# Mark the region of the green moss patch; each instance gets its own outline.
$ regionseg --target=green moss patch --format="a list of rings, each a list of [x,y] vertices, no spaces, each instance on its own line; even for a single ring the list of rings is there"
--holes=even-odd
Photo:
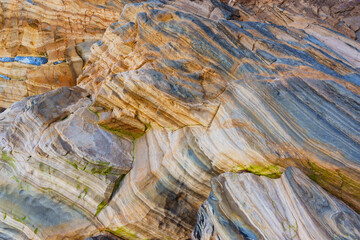
[[[116,181],[114,186],[110,197],[109,200],[110,201],[116,192],[124,178],[125,178],[126,174],[122,174]],[[107,201],[103,201],[97,206],[97,210],[95,214],[95,218],[107,205],[108,203]]]
[[[277,165],[270,165],[266,166],[260,165],[250,165],[248,166],[238,165],[229,170],[232,172],[239,172],[243,171],[252,173],[256,175],[269,177],[270,178],[277,178],[281,177],[282,173],[282,172]]]
[[[23,224],[25,224],[26,216],[22,217],[24,218],[19,218],[15,216],[12,217],[12,218],[17,221]]]
[[[107,206],[107,202],[106,201],[102,201],[97,207],[97,211],[96,212],[95,217]]]
[[[7,154],[4,150],[1,154],[1,160],[2,160],[9,164],[14,168],[15,168],[14,160],[11,156],[7,155]]]
[[[99,121],[100,117],[99,114],[95,111],[90,108],[92,107],[88,107],[89,111],[90,111],[96,115]]]
[[[1,159],[9,162],[14,162],[14,159],[12,157],[8,156],[6,152],[2,152],[1,157]]]
[[[112,133],[120,137],[123,137],[128,138],[132,140],[135,140],[139,138],[145,134],[145,132],[137,133],[127,131],[120,129],[114,129],[102,124],[99,124],[99,126]]]
[[[112,169],[113,168],[111,165],[110,167],[102,168],[97,168],[95,167],[90,169],[91,174],[95,174],[106,175],[104,176],[108,175],[111,175]]]

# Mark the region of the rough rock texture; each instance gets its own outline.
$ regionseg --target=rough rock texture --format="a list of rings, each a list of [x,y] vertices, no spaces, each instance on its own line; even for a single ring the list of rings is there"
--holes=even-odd
[[[165,135],[181,127],[195,137],[201,149],[217,169],[227,171],[240,164],[247,167],[250,163],[261,165],[275,164],[285,167],[290,164],[296,164],[314,178],[318,178],[321,185],[349,202],[359,197],[357,187],[359,163],[359,110],[359,85],[358,57],[351,58],[355,48],[359,48],[359,44],[325,29],[323,36],[327,35],[329,41],[322,43],[315,37],[299,29],[255,22],[241,22],[222,20],[216,22],[158,4],[144,3],[126,6],[119,22],[112,25],[104,35],[102,46],[95,48],[86,69],[79,79],[79,85],[91,92],[100,117],[99,122],[116,131],[126,130],[133,134],[143,131],[148,127],[164,129]],[[332,46],[338,38],[343,39],[347,44]],[[353,205],[359,209],[358,200],[354,200]]]
[[[330,195],[307,177],[298,169],[290,167],[285,172],[280,179],[271,179],[249,173],[225,173],[211,180],[212,190],[209,197],[200,208],[196,225],[192,234],[192,239],[206,240],[211,239],[295,239],[357,239],[360,235],[360,216],[342,202]]]
[[[293,15],[301,14],[307,16],[307,20],[330,26],[336,30],[360,42],[360,1],[356,0],[299,0],[301,1],[293,0],[255,0],[231,0],[222,2],[227,2],[233,7],[237,5],[240,7],[244,7],[249,10],[251,10],[256,17],[261,18],[265,21],[273,22],[277,18],[281,22],[286,23],[293,20]],[[284,16],[284,10],[288,13]],[[278,16],[274,19],[274,15]]]
[[[133,147],[131,141],[124,139],[120,139],[115,135],[101,128],[96,124],[97,116],[88,109],[91,102],[86,91],[77,87],[71,88],[62,88],[40,95],[26,98],[14,104],[4,112],[0,114],[0,146],[2,150],[1,163],[12,173],[14,178],[20,185],[24,182],[34,188],[59,198],[70,213],[62,213],[62,207],[56,208],[50,200],[43,200],[46,196],[26,192],[26,190],[18,190],[7,183],[9,177],[1,178],[0,185],[2,197],[0,207],[0,213],[16,220],[26,217],[24,224],[28,227],[31,234],[36,233],[38,238],[62,239],[62,235],[75,239],[79,233],[84,238],[90,233],[81,229],[76,230],[72,225],[90,227],[101,226],[93,217],[98,210],[98,206],[107,202],[110,198],[113,191],[126,173],[130,170],[133,159],[132,154]],[[77,220],[69,215],[78,214],[79,210],[87,222],[73,223],[69,220]],[[37,201],[42,203],[42,207],[50,211],[49,216],[43,216],[48,212],[44,210],[34,210]],[[56,215],[65,215],[63,220],[59,219],[54,225],[47,218],[57,219]],[[33,236],[25,232],[26,236],[32,240]],[[20,206],[15,206],[18,200]],[[25,207],[19,211],[18,207]],[[22,225],[17,228],[21,230]]]
[[[84,239],[90,234],[97,232],[97,227],[80,209],[57,200],[52,195],[51,191],[42,191],[25,182],[18,178],[14,171],[13,166],[1,162],[1,166],[0,175],[1,179],[0,186],[0,216],[1,220],[0,227],[0,239],[9,240],[24,240],[55,239],[66,239],[66,237],[71,237],[71,239]],[[11,165],[16,165],[14,161]]]
[[[0,142],[8,176],[14,176],[20,183],[29,184],[29,194],[49,196],[65,211],[77,216],[65,223],[63,230],[53,232],[42,226],[38,227],[30,221],[25,224],[29,230],[14,226],[4,234],[31,238],[50,239],[98,237],[101,231],[126,239],[188,239],[196,223],[196,213],[210,194],[210,179],[223,173],[244,171],[277,179],[288,166],[297,167],[326,191],[343,201],[355,211],[360,212],[360,98],[359,43],[333,30],[332,25],[303,14],[292,15],[289,11],[274,6],[273,16],[252,11],[236,2],[230,6],[215,0],[193,1],[153,1],[126,5],[113,23],[109,26],[98,44],[93,44],[89,54],[87,42],[77,50],[87,58],[83,73],[77,78],[78,87],[63,88],[17,102],[0,114]],[[9,206],[6,210],[21,220],[26,214],[22,209],[17,216]],[[66,224],[77,226],[71,232]],[[335,214],[336,210],[332,209],[329,214]],[[78,218],[79,224],[73,223]]]
[[[115,233],[119,225],[136,233],[138,238],[171,238],[174,234],[179,238],[186,238],[194,221],[193,215],[210,189],[208,183],[211,177],[226,171],[247,170],[269,176],[278,176],[286,166],[297,166],[323,187],[355,208],[360,210],[359,167],[359,70],[359,60],[354,49],[359,49],[359,44],[321,26],[315,26],[307,31],[313,33],[316,37],[301,29],[257,22],[239,22],[222,19],[214,21],[181,11],[177,7],[150,3],[126,6],[118,22],[111,25],[104,35],[102,46],[94,47],[85,71],[78,79],[79,85],[91,91],[101,124],[121,133],[125,130],[127,135],[136,136],[149,128],[154,128],[136,141],[134,168],[125,178],[112,202],[99,217],[110,222],[109,229]]]
[[[97,236],[87,238],[86,240],[117,240],[121,239],[113,235],[103,233]]]
[[[117,19],[126,1],[115,0],[111,1],[75,0],[52,0],[48,1],[38,0],[14,0],[12,1],[0,1],[0,107],[8,107],[13,103],[27,96],[42,93],[63,86],[75,86],[76,78],[82,71],[82,67],[86,62],[91,45],[101,38],[106,28]]]

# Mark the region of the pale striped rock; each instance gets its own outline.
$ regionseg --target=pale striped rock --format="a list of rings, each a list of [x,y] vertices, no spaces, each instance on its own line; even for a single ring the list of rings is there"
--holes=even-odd
[[[273,179],[248,173],[225,173],[211,180],[212,189],[209,197],[200,208],[196,224],[191,239],[203,240],[212,239],[226,240],[237,239],[278,239],[324,240],[357,239],[360,235],[360,216],[341,201],[331,195],[311,180],[298,169],[289,167],[280,179]]]
[[[319,39],[300,29],[256,22],[241,22],[221,19],[217,22],[182,11],[175,6],[156,3],[127,4],[119,20],[108,28],[102,40],[103,44],[93,48],[87,67],[77,82],[91,93],[100,118],[99,123],[115,131],[122,132],[135,138],[149,128],[166,128],[173,130],[190,126],[195,137],[203,141],[202,149],[222,172],[237,167],[246,168],[252,165],[288,167],[295,164],[326,189],[358,209],[360,192],[357,182],[360,178],[359,171],[359,84],[358,55],[359,43],[321,27],[323,36],[328,36],[330,40]],[[331,38],[343,41],[344,47],[335,48]]]
[[[0,161],[0,178],[0,216],[1,220],[0,225],[0,239],[9,240],[19,240],[64,239],[68,238],[75,239],[85,239],[89,234],[93,234],[97,233],[97,224],[92,222],[91,218],[87,217],[80,208],[66,204],[67,203],[56,199],[51,191],[42,191],[23,181],[15,175],[11,165],[17,165],[15,160],[10,166]]]
[[[12,152],[21,176],[33,185],[42,188],[49,188],[60,194],[56,199],[80,209],[97,228],[125,239],[188,239],[196,222],[196,213],[211,191],[210,179],[226,172],[246,171],[273,178],[278,177],[288,166],[296,166],[327,191],[335,195],[356,211],[360,210],[360,184],[359,84],[360,78],[358,52],[360,44],[301,15],[296,15],[296,19],[282,24],[266,23],[235,5],[231,7],[217,1],[203,1],[203,12],[200,1],[185,2],[156,1],[126,5],[116,21],[109,26],[99,44],[92,44],[91,54],[81,51],[87,61],[84,71],[77,80],[79,86],[87,90],[89,95],[78,88],[64,89],[18,102],[2,114],[1,124],[17,127],[3,143],[9,155],[12,148],[19,149]],[[73,100],[65,95],[55,104],[35,100],[51,98],[62,91],[75,91]],[[111,170],[105,168],[92,174],[90,165],[104,158],[112,166]],[[51,113],[50,122],[38,114],[29,114],[35,109],[44,109]],[[40,163],[50,162],[50,167],[58,170],[49,177],[46,171],[41,171]],[[72,147],[69,154],[66,146],[57,137],[62,139]],[[240,21],[238,13],[243,14],[250,21]],[[20,157],[32,151],[31,159]],[[99,235],[90,230],[87,237]]]
[[[109,200],[123,177],[130,170],[133,160],[132,153],[133,147],[131,141],[119,138],[115,135],[101,128],[96,124],[97,116],[88,109],[91,103],[87,92],[77,86],[72,88],[62,88],[40,95],[29,97],[14,104],[0,115],[1,162],[11,169],[12,176],[16,181],[32,186],[27,194],[27,188],[22,190],[7,186],[6,182],[9,177],[0,179],[1,194],[10,202],[0,203],[0,211],[3,215],[12,213],[21,220],[25,215],[28,221],[24,221],[24,225],[29,228],[34,236],[24,232],[29,239],[60,239],[64,237],[75,239],[88,236],[104,226],[94,217],[97,213],[99,205],[104,204]],[[43,216],[48,208],[56,214],[63,215],[55,209],[56,203],[43,202],[47,195],[56,197],[56,201],[60,201],[59,206],[70,209],[74,217],[68,215],[63,221],[53,225]],[[38,201],[42,201],[44,210],[32,211],[32,203]],[[77,224],[75,214],[81,215],[83,219]],[[38,194],[33,188],[43,191],[42,196],[36,198]],[[91,226],[93,231],[84,231]],[[19,207],[15,204],[19,200]],[[27,199],[33,196],[34,200]],[[18,229],[22,230],[22,224]],[[21,200],[23,196],[26,200]],[[34,222],[37,218],[39,222]],[[23,211],[20,206],[24,207]]]
[[[108,28],[102,40],[103,44],[93,48],[86,69],[77,81],[90,92],[94,101],[94,110],[100,115],[99,123],[118,134],[136,139],[134,167],[125,178],[112,200],[98,216],[111,232],[120,236],[131,236],[137,238],[170,238],[185,239],[190,235],[191,227],[194,223],[194,213],[210,190],[209,179],[223,172],[245,170],[261,175],[276,177],[288,166],[297,166],[321,186],[347,203],[356,210],[360,210],[359,119],[359,76],[357,51],[359,44],[321,26],[316,27],[327,40],[317,38],[296,26],[288,27],[258,22],[241,22],[221,19],[215,21],[185,12],[176,6],[156,3],[127,4],[118,22]],[[345,45],[336,45],[333,39],[340,41]]]

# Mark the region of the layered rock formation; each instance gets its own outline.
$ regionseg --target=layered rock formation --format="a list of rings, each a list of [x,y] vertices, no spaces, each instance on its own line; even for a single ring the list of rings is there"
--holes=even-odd
[[[279,180],[256,176],[250,173],[226,173],[212,179],[212,191],[208,199],[200,208],[196,225],[192,235],[192,239],[314,239],[357,239],[360,235],[360,216],[339,200],[331,196],[297,169],[289,167]]]
[[[10,190],[1,190],[21,202],[24,193],[31,203],[43,198],[43,207],[59,206],[56,215],[66,212],[70,219],[46,225],[37,224],[27,216],[32,214],[39,222],[46,221],[40,210],[36,212],[26,212],[32,205],[21,204],[25,210],[18,210],[8,205],[0,210],[7,219],[23,219],[22,226],[5,221],[1,232],[14,238],[64,239],[105,238],[110,234],[126,239],[188,239],[196,225],[192,238],[205,239],[220,237],[227,240],[234,226],[211,220],[210,199],[201,207],[211,191],[210,179],[226,172],[248,172],[265,177],[258,177],[247,173],[222,175],[214,180],[229,176],[239,179],[229,191],[235,191],[233,195],[224,195],[216,204],[238,212],[238,216],[227,216],[229,221],[247,222],[256,217],[253,211],[274,211],[282,207],[290,226],[277,232],[280,239],[295,235],[294,221],[304,221],[298,239],[313,239],[307,232],[319,231],[325,239],[357,236],[359,228],[355,220],[360,209],[360,100],[359,96],[360,72],[359,43],[331,29],[332,25],[306,15],[291,15],[290,10],[273,7],[273,14],[257,12],[258,5],[249,10],[249,3],[234,2],[229,5],[216,1],[158,1],[129,4],[116,8],[119,13],[106,30],[100,42],[92,45],[88,54],[89,46],[85,43],[82,51],[86,56],[84,70],[77,79],[77,87],[59,89],[19,101],[0,114],[0,133],[4,179],[16,179],[0,181],[1,186],[11,186]],[[265,184],[269,192],[288,197],[275,200],[273,208],[267,209],[258,202],[251,203],[253,196],[240,182],[241,178],[260,190]],[[315,215],[313,207],[303,203],[298,206],[290,205],[290,201],[300,200],[300,189],[316,195],[315,199],[328,199],[330,206],[324,215]],[[264,223],[252,226],[252,231],[261,238],[278,228],[271,229]],[[232,200],[247,199],[252,206],[251,211],[240,205],[228,206]],[[340,230],[341,220],[327,221],[328,216],[341,216],[349,225]],[[305,220],[296,213],[301,207],[310,209]],[[205,226],[195,220],[200,207],[199,217],[207,215]],[[301,170],[290,169],[278,179],[289,165]],[[294,180],[306,183],[301,189]],[[212,225],[216,230],[208,235]],[[272,203],[263,196],[264,202]],[[268,219],[260,214],[259,219]]]
[[[320,183],[326,188],[349,202],[357,198],[359,191],[356,186],[359,179],[357,171],[359,167],[358,108],[359,74],[357,57],[352,58],[355,49],[359,49],[359,44],[320,27],[329,41],[323,43],[315,37],[299,29],[255,22],[242,22],[221,20],[217,22],[186,13],[167,5],[145,3],[126,6],[119,22],[112,25],[104,35],[102,47],[95,48],[85,71],[78,79],[79,85],[89,90],[99,111],[100,123],[114,130],[126,130],[131,134],[137,134],[149,127],[162,128],[165,134],[180,128],[196,138],[201,149],[219,171],[229,171],[232,167],[247,168],[249,164],[266,166],[275,164],[284,167],[294,163],[314,178],[321,174],[320,179],[333,179]],[[342,46],[332,44],[340,39],[345,41]],[[352,175],[349,179],[341,177]],[[333,98],[334,94],[340,97]]]
[[[82,72],[82,68],[87,60],[91,45],[100,39],[108,26],[116,20],[122,8],[127,1],[105,1],[77,0],[73,1],[67,0],[54,0],[50,1],[36,0],[16,0],[14,1],[1,1],[0,6],[0,87],[0,107],[8,107],[13,103],[27,96],[42,93],[63,86],[74,86],[76,82],[76,77]]]
[[[93,218],[102,204],[106,204],[118,186],[123,177],[130,169],[133,161],[132,152],[133,147],[131,141],[123,139],[119,139],[114,135],[101,128],[96,124],[97,116],[88,109],[91,102],[84,90],[74,86],[74,88],[60,88],[54,91],[41,95],[30,97],[14,104],[0,115],[0,132],[2,155],[1,162],[5,172],[9,175],[1,178],[2,198],[0,198],[0,211],[6,224],[8,219],[11,226],[21,230],[24,224],[29,229],[25,234],[30,239],[53,239],[62,239],[63,236],[75,238],[86,237],[100,226]],[[63,203],[59,207],[52,201],[46,199],[47,195],[60,199]],[[8,183],[12,177],[15,181]]]
[[[349,1],[345,0],[326,0],[322,1],[312,0],[303,0],[299,1],[291,0],[287,1],[279,0],[259,0],[255,1],[251,0],[231,0],[227,2],[232,6],[244,7],[252,11],[255,16],[264,20],[272,22],[277,18],[279,23],[285,24],[294,20],[292,16],[300,14],[307,17],[307,21],[315,23],[327,25],[349,37],[355,39],[359,42],[360,40],[360,2],[356,0]],[[274,20],[274,15],[277,16]]]

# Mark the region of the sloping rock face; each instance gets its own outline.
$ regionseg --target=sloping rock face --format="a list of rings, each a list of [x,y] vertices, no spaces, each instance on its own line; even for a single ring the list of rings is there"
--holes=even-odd
[[[326,45],[313,36],[299,29],[255,22],[242,22],[223,20],[217,22],[186,13],[167,5],[143,3],[134,5],[127,5],[121,16],[121,21],[112,25],[104,35],[102,46],[95,49],[86,69],[79,79],[79,85],[89,90],[99,111],[100,122],[115,131],[124,129],[134,134],[145,130],[147,126],[164,129],[165,135],[181,127],[196,138],[201,150],[208,156],[216,169],[227,171],[236,166],[247,168],[251,163],[260,165],[275,164],[284,167],[294,163],[315,178],[319,177],[322,185],[348,202],[356,199],[359,163],[358,82],[360,78],[357,62],[345,59],[347,53],[350,57],[359,44],[347,38],[348,48],[344,47],[345,54],[339,53],[336,48]],[[330,40],[338,40],[338,35],[325,29]],[[349,179],[341,177],[352,175]],[[332,181],[321,181],[325,178]],[[355,207],[358,201],[354,200]]]
[[[241,22],[222,19],[214,21],[179,10],[179,6],[147,3],[126,6],[118,22],[111,25],[104,35],[102,46],[94,48],[86,69],[78,79],[79,85],[91,92],[101,123],[114,131],[126,130],[128,135],[132,136],[153,128],[136,142],[134,167],[124,180],[113,200],[99,217],[110,220],[109,230],[120,235],[126,230],[131,230],[137,238],[186,238],[194,221],[192,216],[210,190],[209,181],[211,177],[227,171],[246,170],[276,178],[287,166],[297,166],[320,185],[358,210],[359,206],[359,125],[358,104],[359,82],[358,59],[353,55],[359,44],[321,26],[314,26],[309,32],[322,36],[321,40],[301,29],[257,22]]]
[[[300,179],[312,178],[311,186],[329,199],[333,199],[332,194],[339,199],[335,205],[360,212],[360,101],[359,94],[360,74],[359,43],[331,29],[332,25],[300,14],[294,15],[276,6],[273,18],[250,10],[238,2],[230,6],[214,0],[184,1],[155,1],[125,5],[120,16],[106,30],[99,44],[93,44],[82,73],[77,79],[77,87],[65,87],[17,102],[0,115],[0,137],[3,153],[2,160],[8,179],[14,176],[15,182],[4,182],[38,197],[49,197],[54,201],[44,206],[60,205],[61,211],[70,213],[69,220],[48,226],[36,225],[26,217],[22,226],[3,221],[6,235],[45,239],[63,239],[106,238],[112,234],[124,239],[189,239],[196,223],[197,212],[211,191],[210,179],[223,173],[243,171],[278,179],[288,166],[298,167],[305,175],[294,170]],[[1,210],[6,219],[19,219],[34,214],[8,207]],[[316,225],[316,216],[311,214],[303,226],[309,233],[314,229],[322,232],[325,227]],[[280,199],[277,206],[283,205],[286,213],[297,210]],[[343,215],[344,221],[353,222],[350,218],[357,215],[350,210],[351,214]],[[338,213],[337,208],[331,208],[327,216]],[[344,229],[357,235],[358,226],[354,224],[354,230]],[[286,196],[288,189],[282,188],[280,192]],[[29,185],[28,189],[21,189],[22,184]],[[342,235],[338,231],[330,236]],[[307,239],[311,235],[300,235]],[[108,235],[99,235],[101,231]]]
[[[85,238],[90,232],[85,228],[91,228],[93,233],[101,224],[92,218],[98,210],[98,206],[107,202],[124,174],[130,170],[132,163],[132,142],[118,137],[102,129],[96,124],[97,116],[88,109],[91,102],[86,91],[77,87],[60,89],[41,95],[30,97],[14,104],[0,115],[0,146],[2,150],[1,164],[8,176],[2,177],[0,183],[1,192],[0,203],[0,211],[6,224],[8,219],[11,226],[21,230],[24,226],[30,230],[24,232],[29,239],[62,239],[66,237],[76,239],[81,237]],[[63,201],[58,208],[52,199],[46,200],[47,195],[53,196]],[[9,183],[10,175],[15,181]]]
[[[233,6],[240,4],[253,12],[256,16],[272,22],[274,21],[274,13],[279,12],[287,11],[292,14],[280,19],[282,14],[278,15],[279,22],[285,23],[290,20],[292,22],[292,15],[302,14],[308,17],[307,19],[314,22],[317,21],[321,24],[325,24],[351,38],[356,39],[359,43],[360,39],[360,2],[356,0],[349,1],[345,0],[325,0],[321,1],[315,0],[302,0],[298,1],[292,0],[285,1],[271,0],[260,0],[255,1],[249,0],[232,0],[228,3]]]
[[[0,215],[1,219],[0,230],[0,238],[8,240],[59,239],[64,239],[68,238],[75,239],[84,239],[90,234],[94,234],[98,231],[95,223],[83,213],[81,209],[67,204],[52,195],[50,191],[43,191],[32,186],[32,185],[22,181],[10,166],[1,163],[1,170],[0,175],[1,179],[0,188]]]
[[[27,96],[42,93],[63,86],[74,86],[76,82],[76,77],[82,72],[82,68],[88,57],[91,45],[100,40],[106,28],[117,19],[126,1],[117,1],[67,0],[53,0],[49,1],[37,0],[15,0],[13,1],[1,1],[0,8],[0,107],[8,107],[13,103]]]
[[[280,179],[271,179],[254,175],[250,173],[226,173],[212,179],[212,190],[209,197],[199,210],[197,223],[192,234],[192,239],[313,239],[357,239],[360,235],[360,216],[342,202],[330,195],[307,177],[298,169],[289,167]]]

